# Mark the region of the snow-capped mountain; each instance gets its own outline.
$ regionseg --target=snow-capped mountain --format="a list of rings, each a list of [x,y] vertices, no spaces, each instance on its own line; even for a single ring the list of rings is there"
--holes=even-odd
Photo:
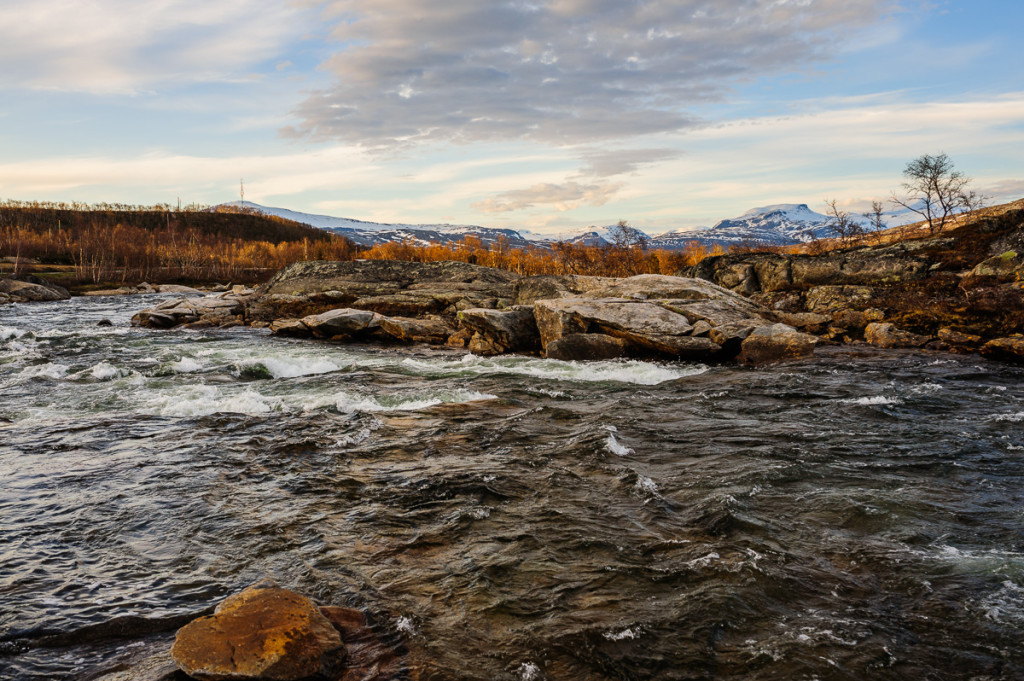
[[[722,220],[712,227],[677,230],[660,235],[652,240],[651,246],[665,248],[682,248],[695,241],[705,245],[718,244],[725,246],[743,244],[790,245],[831,236],[828,216],[811,210],[806,204],[779,204],[751,209],[739,217]]]
[[[254,211],[308,225],[343,236],[360,245],[373,245],[382,243],[410,241],[419,245],[427,245],[431,243],[449,243],[462,240],[465,236],[477,236],[485,246],[503,237],[512,245],[523,246],[527,240],[515,230],[466,225],[436,224],[377,223],[353,219],[305,213],[282,208],[263,206],[255,203],[235,201],[217,206]]]
[[[237,201],[222,206],[256,211],[316,227],[344,236],[361,245],[408,241],[420,245],[435,243],[447,244],[460,241],[467,236],[476,236],[486,246],[503,239],[513,248],[560,241],[587,246],[605,246],[622,241],[619,225],[600,227],[594,226],[554,235],[539,234],[523,229],[493,228],[471,225],[379,223],[307,213]],[[829,216],[810,210],[808,204],[772,204],[749,210],[741,216],[720,221],[711,228],[697,227],[680,229],[652,236],[634,227],[626,227],[626,240],[632,242],[646,239],[649,248],[684,249],[696,242],[703,245],[791,245],[833,236]],[[884,214],[885,222],[890,226],[916,221],[916,215],[906,210]],[[853,220],[866,224],[867,219],[859,215],[852,215]]]

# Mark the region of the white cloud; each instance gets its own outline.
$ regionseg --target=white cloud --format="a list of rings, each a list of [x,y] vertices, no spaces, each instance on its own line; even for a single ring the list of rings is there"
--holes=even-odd
[[[689,107],[721,96],[732,83],[785,69],[802,68],[809,62],[829,55],[858,29],[876,23],[892,4],[891,0],[823,0],[791,2],[772,0],[544,0],[494,3],[475,0],[331,0],[329,15],[340,18],[333,35],[342,45],[324,66],[337,80],[332,88],[315,93],[295,113],[303,120],[290,133],[369,146],[411,145],[424,142],[523,139],[559,144],[574,144],[684,129],[697,123]]]
[[[603,206],[621,188],[621,184],[601,183],[584,185],[574,181],[568,181],[560,184],[550,183],[537,184],[525,189],[506,191],[494,197],[473,204],[472,209],[484,213],[494,213],[519,211],[543,205],[560,212],[571,210],[585,204],[593,206]]]
[[[33,88],[96,93],[134,93],[169,83],[177,85],[245,78],[248,70],[259,62],[277,57],[287,42],[296,38],[308,25],[301,19],[305,10],[292,3],[269,0],[156,0],[144,3],[133,0],[33,0],[29,2],[7,2],[0,5],[0,88]]]

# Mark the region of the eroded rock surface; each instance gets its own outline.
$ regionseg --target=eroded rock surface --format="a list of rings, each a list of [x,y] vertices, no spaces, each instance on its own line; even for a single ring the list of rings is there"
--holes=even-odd
[[[39,302],[66,300],[70,298],[70,293],[64,288],[38,277],[30,275],[19,275],[11,277],[0,278],[0,303]]]

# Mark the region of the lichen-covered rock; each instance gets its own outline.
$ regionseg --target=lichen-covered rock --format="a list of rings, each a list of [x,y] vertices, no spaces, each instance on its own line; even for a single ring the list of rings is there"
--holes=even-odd
[[[968,274],[968,278],[991,277],[1006,281],[1016,281],[1024,277],[1024,257],[1015,251],[1011,250],[991,258],[984,260],[973,268]]]
[[[982,344],[983,340],[981,336],[960,332],[948,327],[939,328],[937,335],[939,340],[955,348],[976,348]]]
[[[517,306],[506,310],[495,310],[479,308],[472,308],[458,312],[459,325],[473,332],[467,345],[472,353],[484,355],[495,355],[510,352],[533,351],[539,348],[539,334],[535,320],[533,308],[529,306]]]
[[[788,325],[780,323],[756,328],[742,342],[739,360],[748,364],[758,364],[808,356],[812,355],[819,339],[815,336],[800,332]]]
[[[254,679],[280,681],[294,681],[317,674],[335,674],[345,654],[340,634],[315,604],[299,594],[279,587],[267,580],[228,598],[217,607],[213,615],[195,620],[178,631],[170,655],[188,676],[207,681]]]
[[[919,348],[931,341],[930,337],[912,333],[898,329],[894,324],[882,322],[872,322],[865,327],[864,337],[867,342],[878,347],[887,348]]]
[[[983,356],[993,359],[1018,363],[1024,363],[1024,335],[1017,335],[994,339],[986,343],[982,346],[980,351]]]
[[[308,338],[312,336],[312,331],[304,324],[302,320],[292,319],[279,319],[270,322],[269,329],[272,334],[286,337],[301,338]]]
[[[202,321],[204,326],[221,326],[241,320],[245,311],[245,306],[250,296],[231,293],[222,293],[217,295],[185,297],[163,302],[155,306],[136,313],[132,318],[132,325],[154,328],[169,328],[185,324],[192,324]]]

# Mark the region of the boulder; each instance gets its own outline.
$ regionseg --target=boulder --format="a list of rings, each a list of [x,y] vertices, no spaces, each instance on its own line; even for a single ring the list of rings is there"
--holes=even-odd
[[[456,331],[445,321],[437,318],[429,319],[418,319],[398,317],[380,317],[380,328],[383,333],[398,341],[405,343],[422,343],[434,345],[446,344],[447,338]]]
[[[196,619],[179,630],[171,650],[171,657],[186,674],[201,680],[255,679],[281,681],[293,681],[318,674],[333,675],[340,667],[345,651],[340,634],[332,624],[311,601],[297,593],[279,587],[271,581],[264,581],[228,598],[216,608],[213,615]]]
[[[594,333],[573,333],[561,337],[551,342],[547,347],[546,355],[549,359],[564,360],[604,360],[622,357],[626,353],[627,345],[624,340],[604,334]]]
[[[301,322],[313,335],[319,338],[333,338],[337,337],[350,338],[359,336],[372,331],[380,327],[382,316],[376,313],[362,310],[343,308],[328,311],[318,315],[311,315],[303,318]]]
[[[865,327],[864,337],[867,342],[873,345],[884,348],[919,348],[931,341],[930,337],[916,334],[898,329],[894,324],[882,322],[872,322]]]
[[[982,344],[983,340],[981,336],[960,332],[948,327],[943,327],[938,330],[937,335],[939,340],[954,348],[965,349],[976,348]]]
[[[808,356],[812,355],[819,339],[815,336],[800,332],[791,326],[778,323],[773,325],[755,328],[742,342],[739,360],[748,364],[758,364]]]
[[[302,320],[292,319],[281,319],[272,321],[269,325],[269,329],[272,334],[281,336],[299,338],[307,338],[312,336],[312,331],[304,324]]]
[[[839,310],[866,305],[874,295],[874,290],[866,286],[838,285],[822,285],[811,288],[806,295],[805,304],[807,311],[828,314]]]
[[[70,298],[70,293],[64,288],[40,278],[30,275],[18,275],[0,279],[0,294],[4,294],[9,302],[40,302],[66,300]]]
[[[248,297],[228,293],[208,296],[176,298],[159,304],[136,313],[132,319],[132,325],[156,328],[169,328],[184,324],[194,324],[202,321],[204,326],[221,326],[240,321],[245,312],[245,307]]]
[[[506,310],[494,310],[482,308],[469,308],[458,313],[458,321],[461,327],[473,332],[467,345],[472,353],[484,355],[495,355],[509,352],[532,351],[538,349],[539,334],[535,320],[533,308],[529,306],[516,306]]]
[[[1017,334],[1013,336],[995,339],[986,343],[981,347],[980,351],[983,356],[993,359],[1018,363],[1024,363],[1024,335]]]
[[[967,278],[991,277],[1004,281],[1017,281],[1024,278],[1024,256],[1019,255],[1016,251],[1010,250],[991,258],[986,259],[977,265],[968,273]]]

